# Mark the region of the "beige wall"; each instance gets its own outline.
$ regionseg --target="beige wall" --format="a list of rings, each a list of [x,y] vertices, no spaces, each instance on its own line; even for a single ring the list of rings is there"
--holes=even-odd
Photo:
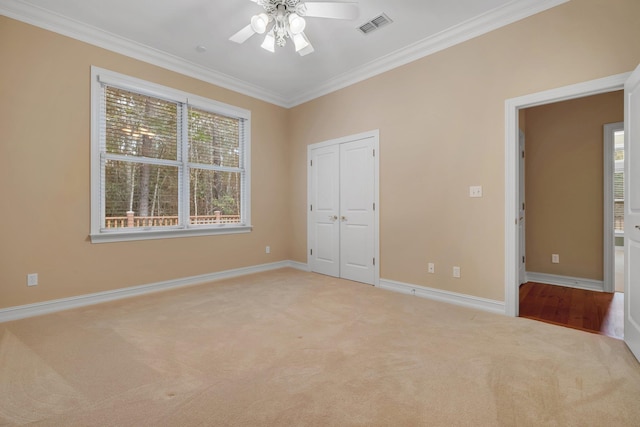
[[[603,124],[624,121],[624,97],[622,91],[609,93],[526,109],[526,200],[527,214],[526,239],[527,271],[599,280],[603,278]],[[551,254],[560,254],[560,264],[551,264]]]
[[[306,260],[306,186],[305,163],[307,145],[376,128],[380,128],[381,254],[381,278],[416,284],[498,300],[504,300],[504,107],[506,99],[633,70],[640,61],[640,27],[633,22],[640,14],[640,3],[636,0],[574,0],[563,5],[294,108],[291,113],[291,134],[294,178],[291,183],[293,222],[292,257],[300,262]],[[484,198],[469,199],[469,185],[484,185]],[[453,265],[461,266],[462,277],[456,280],[450,276]],[[426,274],[428,261],[436,262],[436,275]]]
[[[634,23],[640,12],[638,0],[574,0],[561,6],[289,110],[285,110],[251,98],[14,21],[0,16],[0,190],[3,206],[0,224],[0,308],[178,278],[286,259],[306,262],[306,145],[376,128],[381,131],[381,277],[502,301],[504,290],[504,100],[517,96],[632,70],[640,61],[640,28]],[[89,87],[91,64],[229,103],[252,111],[252,194],[254,231],[249,234],[104,244],[89,244]],[[468,185],[484,185],[484,198],[468,199]],[[40,286],[26,288],[26,273],[39,272]],[[463,268],[460,280],[449,277],[453,264]],[[436,262],[436,275],[426,275],[426,263]],[[271,256],[263,253],[267,244],[272,246]]]
[[[287,110],[236,93],[3,17],[0,17],[0,185],[2,208],[0,216],[0,308],[180,278],[289,259],[289,201],[286,189],[289,177],[289,159],[286,137]],[[88,239],[90,227],[90,65],[97,66],[249,109],[252,113],[252,207],[253,233],[246,234],[100,244],[91,244]],[[26,274],[39,272],[39,286],[26,287]],[[271,245],[272,253],[265,255],[265,245]]]

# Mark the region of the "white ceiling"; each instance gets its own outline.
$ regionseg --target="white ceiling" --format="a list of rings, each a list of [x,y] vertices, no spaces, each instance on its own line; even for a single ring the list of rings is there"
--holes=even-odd
[[[303,58],[295,53],[292,43],[271,53],[260,48],[263,36],[255,35],[241,46],[230,41],[229,37],[248,24],[250,17],[264,9],[249,0],[0,0],[0,13],[26,22],[177,71],[286,107],[293,106],[330,92],[560,4],[567,0],[359,0],[360,17],[352,21],[317,18],[308,18],[305,32],[316,50]],[[394,22],[367,35],[360,33],[356,28],[384,11]],[[196,51],[197,46],[207,47],[205,52]]]

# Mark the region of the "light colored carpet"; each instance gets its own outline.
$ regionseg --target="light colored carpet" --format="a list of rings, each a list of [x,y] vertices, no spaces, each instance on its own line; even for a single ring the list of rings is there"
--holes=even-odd
[[[0,425],[21,424],[79,426],[281,426],[418,425],[441,426],[640,426],[640,366],[620,340],[519,318],[509,318],[377,289],[371,286],[285,269],[38,317],[0,324]]]

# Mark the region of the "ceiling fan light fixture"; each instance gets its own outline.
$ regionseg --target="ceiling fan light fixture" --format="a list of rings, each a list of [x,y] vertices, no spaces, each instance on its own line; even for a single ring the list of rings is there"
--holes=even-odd
[[[293,34],[293,39],[295,47],[295,51],[298,52],[303,49],[309,46],[309,42],[306,38],[303,33],[296,33],[298,34]]]
[[[265,12],[251,16],[250,23],[229,38],[230,41],[240,44],[244,43],[255,34],[266,34],[260,47],[273,53],[275,52],[275,46],[284,47],[288,38],[294,43],[296,52],[302,57],[315,51],[313,47],[304,33],[306,26],[306,18],[312,17],[336,19],[354,19],[358,14],[357,2],[345,0],[333,1],[279,0],[250,0],[263,8]]]
[[[275,38],[273,28],[272,30],[268,32],[261,46],[264,49],[273,53],[275,53]]]
[[[269,17],[265,13],[261,13],[257,15],[254,15],[251,19],[251,27],[255,32],[259,34],[263,34],[266,30],[267,26],[269,22]]]
[[[292,34],[295,35],[299,34],[303,32],[306,26],[306,21],[302,17],[295,13],[290,13],[288,17],[289,25],[289,29]]]

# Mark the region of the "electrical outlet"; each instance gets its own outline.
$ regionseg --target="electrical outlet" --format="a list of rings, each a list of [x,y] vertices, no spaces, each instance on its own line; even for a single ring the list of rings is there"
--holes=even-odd
[[[552,263],[558,264],[559,262],[559,254],[552,254]]]
[[[453,277],[456,278],[460,278],[461,276],[461,270],[459,266],[454,266],[453,269]]]
[[[270,246],[266,246],[265,251],[266,254],[270,254]]]
[[[482,186],[470,186],[469,189],[469,197],[476,198],[482,197]]]
[[[428,273],[433,274],[435,273],[435,267],[434,263],[428,263]]]
[[[34,286],[38,285],[38,275],[37,273],[27,274],[27,286]]]

